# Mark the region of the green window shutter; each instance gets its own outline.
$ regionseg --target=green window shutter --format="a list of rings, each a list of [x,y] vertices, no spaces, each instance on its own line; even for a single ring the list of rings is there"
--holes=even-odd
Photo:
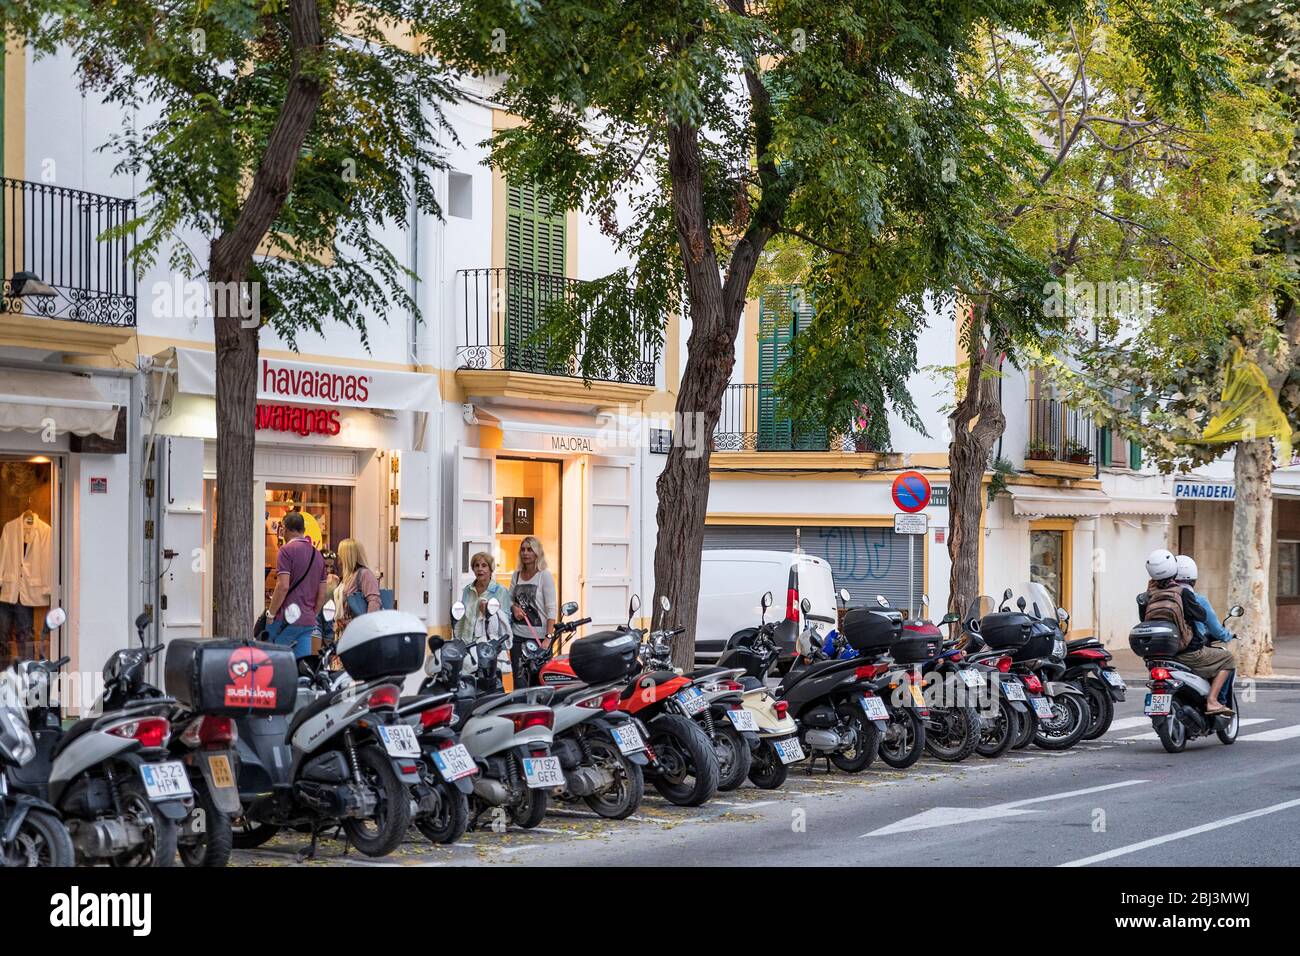
[[[1140,470],[1142,466],[1142,450],[1140,444],[1136,442],[1129,441],[1129,467],[1135,470]]]
[[[827,445],[825,428],[802,428],[780,413],[773,385],[777,369],[788,359],[791,341],[798,332],[810,326],[814,313],[812,306],[804,300],[800,289],[786,288],[761,296],[759,304],[758,382],[758,450],[825,450]]]
[[[1103,427],[1099,433],[1099,452],[1100,464],[1104,467],[1110,467],[1112,464],[1112,442],[1111,431],[1109,427]]]
[[[566,215],[532,184],[509,182],[507,189],[506,249],[506,292],[505,359],[507,368],[551,374],[568,374],[569,369],[554,365],[543,343],[526,344],[537,328],[540,317],[548,302],[566,294]]]

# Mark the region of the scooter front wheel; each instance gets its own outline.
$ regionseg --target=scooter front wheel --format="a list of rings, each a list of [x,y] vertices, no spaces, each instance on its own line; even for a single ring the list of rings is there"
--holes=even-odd
[[[1216,726],[1216,735],[1223,744],[1228,745],[1235,743],[1239,732],[1240,722],[1238,711],[1238,701],[1234,693],[1231,697],[1230,704],[1234,713],[1228,719],[1225,726]]]

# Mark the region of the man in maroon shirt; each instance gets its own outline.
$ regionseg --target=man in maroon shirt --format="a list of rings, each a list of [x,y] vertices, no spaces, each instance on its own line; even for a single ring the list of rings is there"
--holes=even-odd
[[[267,635],[271,642],[293,646],[297,659],[312,654],[312,638],[320,635],[316,617],[326,601],[326,570],[325,561],[310,539],[305,536],[305,523],[301,512],[290,512],[282,518],[286,541],[277,558],[277,582],[272,596],[269,610],[273,619],[267,628]],[[296,604],[301,614],[292,625],[285,619],[285,609]]]

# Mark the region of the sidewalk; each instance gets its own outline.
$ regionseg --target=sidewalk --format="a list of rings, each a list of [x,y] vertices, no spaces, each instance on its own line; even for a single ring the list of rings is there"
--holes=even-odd
[[[1256,680],[1258,687],[1276,686],[1281,687],[1300,686],[1300,637],[1289,637],[1276,640],[1273,661],[1274,675]],[[1148,673],[1141,660],[1126,647],[1107,647],[1114,657],[1114,665],[1128,683],[1148,680]]]

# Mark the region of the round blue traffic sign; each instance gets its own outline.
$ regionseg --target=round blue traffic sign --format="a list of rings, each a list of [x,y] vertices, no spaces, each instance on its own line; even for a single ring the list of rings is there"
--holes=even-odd
[[[931,495],[931,487],[928,480],[922,473],[915,471],[907,471],[899,475],[894,481],[892,487],[892,497],[895,504],[902,512],[915,513],[924,509],[929,503]]]

